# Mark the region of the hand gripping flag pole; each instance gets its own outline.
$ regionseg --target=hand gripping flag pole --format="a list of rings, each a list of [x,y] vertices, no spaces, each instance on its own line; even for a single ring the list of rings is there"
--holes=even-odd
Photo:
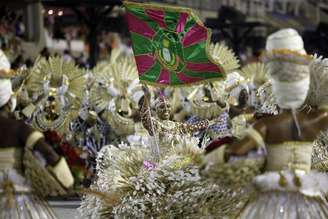
[[[147,98],[148,95],[150,97],[149,87],[148,89],[147,85],[143,85],[143,88],[142,86],[145,96],[144,101],[146,101],[147,109],[147,116],[149,119],[151,131],[153,134],[150,138],[151,143],[150,148],[151,149],[152,161],[158,162],[160,159],[160,150],[159,145],[157,132],[156,134],[155,130],[154,125],[151,113],[150,103],[149,100],[151,98]]]

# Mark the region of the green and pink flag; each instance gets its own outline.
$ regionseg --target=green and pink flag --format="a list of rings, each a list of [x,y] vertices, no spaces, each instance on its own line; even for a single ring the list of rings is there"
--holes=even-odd
[[[125,2],[124,4],[127,10],[126,14],[132,41],[134,54],[140,81],[147,84],[167,86],[176,86],[193,84],[208,80],[221,79],[224,75],[224,70],[220,65],[212,60],[208,52],[210,37],[211,33],[194,14],[191,9],[153,4],[148,4]]]

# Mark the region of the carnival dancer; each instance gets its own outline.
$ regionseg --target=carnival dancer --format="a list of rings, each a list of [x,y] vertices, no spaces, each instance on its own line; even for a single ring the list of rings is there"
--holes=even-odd
[[[29,219],[52,219],[56,217],[45,201],[36,194],[47,195],[63,195],[67,193],[66,189],[68,189],[73,185],[74,180],[65,159],[59,156],[44,140],[43,134],[35,130],[21,121],[18,121],[8,117],[10,113],[15,107],[15,101],[13,101],[11,79],[13,72],[9,68],[2,65],[0,72],[0,131],[1,135],[0,146],[0,182],[1,186],[0,195],[1,202],[0,207],[0,217],[6,219],[18,218]],[[37,160],[40,155],[45,163]]]
[[[311,154],[314,141],[320,132],[328,128],[328,115],[326,111],[319,109],[308,111],[302,110],[302,106],[306,100],[309,88],[310,80],[309,63],[313,58],[305,53],[301,36],[294,29],[284,29],[270,35],[267,40],[264,60],[267,64],[272,84],[272,90],[278,104],[282,111],[279,115],[262,118],[255,123],[252,128],[248,129],[245,137],[240,141],[229,146],[221,147],[206,156],[208,163],[214,163],[220,160],[226,160],[232,156],[242,156],[251,150],[265,145],[267,151],[265,172],[255,177],[253,181],[255,189],[255,193],[240,213],[239,218],[328,218],[328,205],[324,197],[327,190],[327,175],[311,171]]]

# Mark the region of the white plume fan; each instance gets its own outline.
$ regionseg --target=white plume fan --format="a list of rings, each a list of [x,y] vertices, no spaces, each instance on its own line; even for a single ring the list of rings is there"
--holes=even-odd
[[[211,44],[209,48],[209,52],[213,60],[218,63],[222,66],[225,72],[227,72],[227,73],[237,69],[240,67],[238,58],[236,56],[232,50],[228,48],[225,44],[221,43],[217,43],[215,44]]]

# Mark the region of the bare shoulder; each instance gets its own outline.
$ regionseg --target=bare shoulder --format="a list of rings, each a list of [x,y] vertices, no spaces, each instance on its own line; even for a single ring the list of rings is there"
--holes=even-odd
[[[283,112],[282,114],[276,115],[270,115],[262,118],[256,121],[258,122],[254,123],[258,126],[265,126],[267,124],[274,124],[279,121],[280,123],[282,119],[286,118],[286,116]]]
[[[265,117],[267,118],[263,118],[258,120],[253,124],[253,128],[257,130],[260,134],[261,133],[262,136],[265,136],[267,129],[267,124],[269,124],[269,122],[271,119],[271,117]]]
[[[308,119],[323,120],[327,120],[328,118],[328,109],[324,108],[326,109],[321,109],[313,110],[309,113],[305,114]]]
[[[318,131],[324,130],[328,128],[328,111],[324,109],[317,109],[319,110],[314,110],[307,114],[306,113],[306,118],[305,122],[310,125],[310,126]]]
[[[317,114],[318,113],[322,115],[328,116],[328,108],[326,107],[322,107],[324,108],[320,108],[317,110]]]
[[[321,121],[326,123],[327,125],[328,123],[328,111],[326,110],[318,110],[318,119],[319,117]]]

